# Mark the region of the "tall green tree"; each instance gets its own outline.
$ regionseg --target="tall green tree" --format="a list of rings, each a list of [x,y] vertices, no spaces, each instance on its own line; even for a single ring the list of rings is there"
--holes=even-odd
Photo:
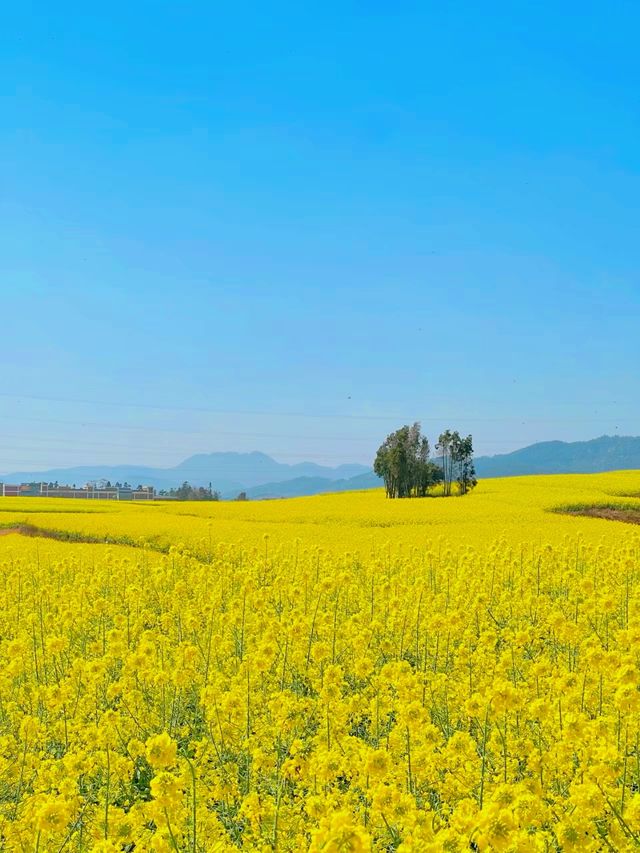
[[[378,450],[373,466],[376,474],[383,479],[387,496],[391,498],[425,497],[437,482],[443,482],[443,496],[450,496],[453,491],[453,484],[457,485],[457,494],[466,495],[477,483],[473,460],[473,445],[472,436],[461,437],[458,431],[447,429],[440,434],[436,447],[439,463],[434,462],[430,457],[430,446],[427,437],[422,435],[420,424],[416,422],[412,426],[406,425],[389,434]]]
[[[455,433],[448,429],[440,434],[436,448],[440,455],[442,468],[443,492],[445,496],[451,495],[451,487],[453,476],[452,446],[454,442]]]
[[[425,496],[433,485],[441,479],[439,468],[429,459],[430,449],[428,439],[422,435],[419,422],[410,426],[406,425],[387,436],[377,453],[373,468],[375,473],[383,479],[387,496],[391,498],[401,498],[415,496]]]
[[[452,442],[451,453],[455,470],[455,474],[457,481],[460,495],[466,495],[477,483],[473,459],[473,443],[471,434],[462,439],[456,431]]]

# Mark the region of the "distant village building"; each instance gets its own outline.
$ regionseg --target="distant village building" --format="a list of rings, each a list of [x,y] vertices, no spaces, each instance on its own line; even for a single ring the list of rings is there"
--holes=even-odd
[[[11,484],[3,483],[0,487],[2,497],[46,497],[111,500],[153,500],[155,496],[155,489],[150,486],[145,486],[135,489],[128,487],[117,486],[101,487],[90,484],[80,488],[65,485],[61,486],[46,483],[30,484]]]
[[[2,496],[7,497],[34,496],[38,496],[40,492],[38,484],[9,484],[3,483],[1,486],[1,490]]]

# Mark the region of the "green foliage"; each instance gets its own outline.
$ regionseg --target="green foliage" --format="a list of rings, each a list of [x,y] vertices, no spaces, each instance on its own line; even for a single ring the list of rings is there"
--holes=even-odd
[[[464,495],[477,484],[473,459],[473,444],[471,434],[463,439],[457,431],[447,430],[440,435],[436,446],[441,461],[439,465],[430,459],[430,446],[427,438],[421,434],[420,424],[416,422],[411,426],[405,425],[388,436],[378,450],[373,467],[376,474],[384,480],[387,496],[392,498],[425,497],[437,483],[443,482],[443,495],[451,496],[453,483],[457,483],[459,494]]]
[[[185,500],[193,501],[197,500],[214,501],[220,500],[220,496],[219,492],[212,490],[211,485],[207,488],[201,487],[193,487],[185,480],[182,485],[176,489],[164,490],[160,492],[160,496],[166,496],[180,500]]]
[[[387,496],[392,498],[415,497],[425,497],[432,487],[442,479],[442,471],[429,458],[430,449],[428,439],[421,434],[420,424],[416,422],[411,426],[406,425],[387,436],[377,453],[374,463],[374,472],[384,480]]]
[[[457,431],[446,430],[439,437],[436,448],[439,452],[443,477],[443,492],[446,497],[451,495],[453,482],[457,481],[459,494],[464,495],[477,484],[473,459],[473,444],[471,434],[463,439]]]

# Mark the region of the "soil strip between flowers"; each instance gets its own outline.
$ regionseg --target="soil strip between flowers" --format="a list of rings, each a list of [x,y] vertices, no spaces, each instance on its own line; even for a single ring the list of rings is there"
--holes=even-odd
[[[575,509],[558,510],[563,514],[574,516],[579,516],[599,518],[607,520],[618,521],[631,524],[640,524],[640,509],[627,509],[623,508],[601,507],[594,506]]]

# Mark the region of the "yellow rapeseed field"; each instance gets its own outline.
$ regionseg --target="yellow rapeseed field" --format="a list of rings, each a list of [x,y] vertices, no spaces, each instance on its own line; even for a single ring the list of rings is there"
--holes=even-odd
[[[640,508],[640,471],[613,474],[488,480],[464,498],[387,501],[381,490],[282,501],[135,505],[21,498],[0,500],[0,526],[24,531],[0,536],[0,851],[257,851],[550,851],[627,851],[640,847],[640,528],[620,522],[566,515],[552,509],[603,504]]]

